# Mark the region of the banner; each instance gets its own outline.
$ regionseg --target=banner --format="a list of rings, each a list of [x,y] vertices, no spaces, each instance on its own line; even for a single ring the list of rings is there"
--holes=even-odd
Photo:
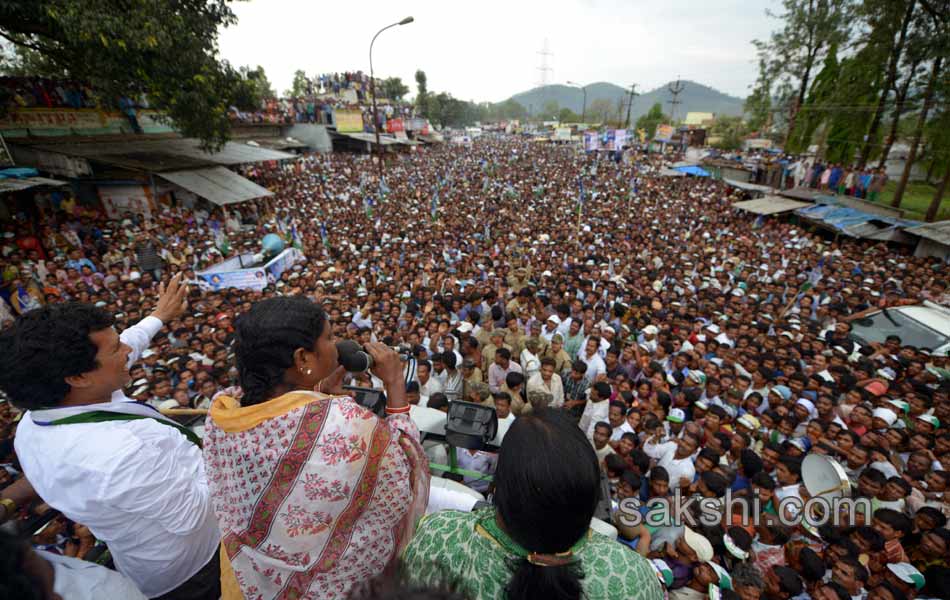
[[[389,119],[386,123],[386,129],[388,133],[393,133],[404,132],[405,130],[404,122],[400,119]]]
[[[0,119],[0,128],[5,129],[101,129],[108,125],[107,114],[96,109],[75,109],[71,110],[57,109],[31,109],[14,110],[8,113]]]
[[[595,151],[600,149],[601,145],[600,137],[598,133],[589,131],[584,133],[584,147],[585,151]]]
[[[350,109],[336,109],[334,112],[334,120],[336,124],[337,131],[340,133],[352,133],[364,131],[362,112],[358,110]]]
[[[100,200],[107,214],[110,219],[122,219],[126,212],[143,215],[147,218],[151,217],[152,211],[155,207],[148,187],[144,185],[121,185],[113,186],[99,185],[97,187]]]
[[[661,124],[663,125],[658,125],[654,136],[654,140],[667,143],[672,142],[673,137],[674,133],[674,129],[671,125]]]
[[[261,291],[268,285],[266,274],[263,269],[248,269],[244,270],[206,274],[198,274],[199,282],[199,287],[208,291],[218,291],[229,288],[234,288]]]
[[[613,143],[614,147],[612,149],[616,151],[621,151],[623,147],[626,142],[627,135],[627,131],[623,129],[615,130]]]
[[[554,139],[558,141],[571,141],[571,129],[568,127],[561,128],[556,128],[555,133]]]

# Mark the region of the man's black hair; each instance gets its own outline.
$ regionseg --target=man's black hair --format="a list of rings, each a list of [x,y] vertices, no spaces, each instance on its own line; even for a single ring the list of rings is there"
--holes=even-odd
[[[114,324],[114,318],[110,313],[91,305],[78,302],[45,306],[25,313],[12,326],[0,331],[0,388],[14,405],[21,410],[33,410],[54,407],[60,404],[71,389],[65,378],[76,376],[95,370],[99,365],[96,359],[98,348],[90,339],[91,334],[107,329]]]

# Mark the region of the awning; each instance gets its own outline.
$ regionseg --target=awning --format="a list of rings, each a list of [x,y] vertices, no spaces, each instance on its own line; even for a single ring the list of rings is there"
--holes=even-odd
[[[797,210],[811,205],[810,203],[784,198],[777,196],[764,196],[766,197],[735,203],[732,207],[759,215],[769,215],[782,213]]]
[[[36,176],[38,177],[8,178],[0,179],[0,193],[17,191],[34,187],[43,186],[58,186],[67,185],[66,181],[52,179]]]
[[[270,191],[224,167],[211,168],[159,173],[159,176],[217,205],[221,206],[274,195]]]
[[[363,142],[367,142],[372,144],[376,144],[376,135],[373,133],[362,132],[352,133],[341,133],[337,132],[336,135],[353,139]],[[380,135],[380,145],[384,146],[398,145],[399,141],[392,137],[384,135]]]
[[[685,177],[686,174],[679,170],[672,169],[666,168],[661,168],[658,174],[662,176],[677,177]]]
[[[752,191],[765,193],[767,194],[772,193],[776,190],[768,186],[739,181],[737,180],[723,177],[722,181],[728,185],[740,189],[747,191]]]
[[[807,188],[794,188],[790,189],[786,189],[779,192],[782,196],[794,199],[814,202],[817,197],[821,195],[821,192]]]
[[[91,141],[67,143],[25,145],[30,149],[82,158],[87,160],[134,170],[150,172],[175,171],[184,169],[234,165],[259,162],[293,159],[294,155],[234,142],[228,142],[217,152],[211,153],[201,149],[199,140],[188,138],[162,138],[157,139],[110,141]]]
[[[940,222],[924,224],[907,228],[904,231],[909,234],[931,240],[940,244],[946,245],[950,245],[950,221],[942,221]]]
[[[282,150],[308,148],[308,144],[299,140],[287,137],[283,138],[256,138],[246,141],[245,144],[275,150],[281,151]]]

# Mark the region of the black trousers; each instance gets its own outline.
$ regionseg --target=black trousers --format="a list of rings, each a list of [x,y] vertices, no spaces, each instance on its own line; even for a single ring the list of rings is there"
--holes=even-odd
[[[154,600],[219,600],[221,595],[220,574],[220,552],[216,551],[209,562],[193,576],[177,588],[161,596],[151,599]]]

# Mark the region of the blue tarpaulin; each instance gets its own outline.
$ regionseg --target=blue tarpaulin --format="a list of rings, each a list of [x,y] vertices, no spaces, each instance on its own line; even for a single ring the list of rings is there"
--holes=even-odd
[[[707,171],[702,168],[698,166],[681,166],[679,167],[674,167],[674,170],[681,172],[685,174],[700,177],[709,177],[710,175]]]
[[[32,168],[18,167],[9,168],[0,170],[0,179],[35,177],[39,174],[37,170]]]
[[[902,228],[918,224],[917,222],[883,215],[869,213],[858,209],[832,204],[818,204],[794,211],[796,214],[814,222],[820,223],[833,230],[852,237],[874,239],[895,239]]]

